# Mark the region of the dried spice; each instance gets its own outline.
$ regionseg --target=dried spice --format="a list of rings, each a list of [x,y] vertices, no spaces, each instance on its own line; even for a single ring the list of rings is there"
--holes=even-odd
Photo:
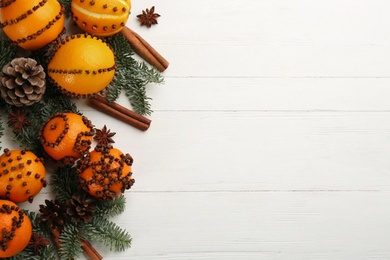
[[[155,11],[155,7],[153,6],[149,11],[148,7],[147,9],[142,11],[142,14],[137,15],[137,17],[141,23],[141,27],[142,25],[146,25],[149,29],[152,25],[157,24],[158,24],[157,19],[157,18],[161,16],[159,14],[154,12]]]
[[[37,255],[40,250],[51,244],[49,240],[45,237],[41,235],[37,234],[39,233],[34,232],[31,237],[29,244],[33,249],[34,254]]]
[[[98,144],[103,145],[107,145],[111,143],[115,143],[115,141],[111,138],[117,133],[113,132],[110,132],[109,128],[108,130],[105,124],[104,127],[100,130],[101,129],[96,129],[96,132],[94,138],[98,143]]]
[[[26,111],[22,109],[15,109],[11,111],[10,111],[8,115],[8,123],[14,131],[18,132],[22,132],[23,128],[26,127],[31,126],[31,122],[26,119],[26,117],[27,111]]]

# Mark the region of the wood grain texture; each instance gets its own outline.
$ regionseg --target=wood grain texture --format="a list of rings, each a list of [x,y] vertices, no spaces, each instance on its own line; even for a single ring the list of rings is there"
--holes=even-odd
[[[133,247],[120,254],[99,247],[104,259],[180,260],[302,259],[390,259],[390,223],[390,101],[390,17],[387,13],[390,2],[385,0],[245,0],[239,1],[225,0],[171,1],[134,0],[132,14],[127,25],[141,35],[171,63],[164,73],[166,84],[148,87],[154,112],[150,118],[153,122],[148,132],[141,132],[86,106],[83,100],[78,101],[79,108],[98,127],[106,125],[116,133],[117,147],[133,155],[135,186],[126,195],[128,208],[114,220],[133,235]],[[149,29],[140,27],[135,17],[141,10],[154,6],[160,15],[159,24]],[[35,201],[43,201],[50,193],[50,185]],[[127,99],[122,95],[118,102],[128,107]],[[13,146],[12,140],[5,140],[6,146]]]

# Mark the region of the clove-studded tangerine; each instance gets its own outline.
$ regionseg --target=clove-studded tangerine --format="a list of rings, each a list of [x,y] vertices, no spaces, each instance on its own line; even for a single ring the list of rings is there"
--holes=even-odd
[[[86,117],[72,112],[60,112],[55,114],[46,122],[43,125],[39,132],[40,140],[46,153],[52,158],[63,163],[71,163],[79,158],[89,150],[92,142],[93,130],[93,125]]]
[[[8,199],[14,202],[22,202],[27,201],[32,202],[33,198],[41,191],[42,187],[45,187],[47,183],[45,178],[46,176],[46,170],[42,158],[38,158],[35,154],[27,150],[10,150],[6,148],[0,158],[0,197]]]
[[[32,225],[30,220],[21,208],[17,206],[14,202],[7,200],[0,200],[0,258],[5,258],[14,256],[23,251],[28,244],[30,240],[32,233]]]
[[[5,34],[10,38],[12,42],[27,50],[35,50],[43,47],[58,38],[64,31],[64,14],[65,10],[64,9],[57,0],[19,0],[17,1],[9,0],[0,2],[0,28],[2,28]]]
[[[104,37],[113,35],[121,31],[126,24],[130,13],[131,5],[130,0],[95,0],[91,1],[87,0],[72,0],[71,7],[73,19],[82,30],[91,34]]]
[[[98,38],[87,34],[79,34],[68,36],[64,39],[54,48],[51,59],[48,65],[48,75],[53,84],[57,86],[63,93],[73,97],[86,97],[100,92],[110,84],[114,77],[116,69],[115,58],[112,49],[105,42]]]
[[[115,198],[131,187],[134,183],[134,179],[132,177],[132,168],[133,158],[128,154],[124,154],[119,150],[109,145],[97,145],[96,148],[83,158],[79,164],[79,168],[78,172],[80,179],[80,185],[82,188],[93,196],[105,200]]]

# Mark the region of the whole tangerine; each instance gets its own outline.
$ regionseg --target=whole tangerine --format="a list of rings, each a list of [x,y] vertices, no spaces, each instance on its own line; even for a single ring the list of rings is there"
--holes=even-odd
[[[4,33],[10,38],[12,42],[27,50],[35,50],[45,46],[61,35],[64,29],[64,24],[65,20],[64,15],[65,10],[64,9],[57,0],[20,0],[16,1],[1,1],[0,6],[0,20]]]
[[[23,251],[28,244],[30,240],[32,233],[32,225],[30,220],[23,210],[17,206],[14,202],[7,200],[0,200],[0,231],[1,229],[0,238],[0,258],[4,258],[11,257]]]
[[[130,14],[131,4],[130,0],[94,0],[92,5],[92,1],[72,0],[71,4],[71,8],[73,19],[82,30],[91,34],[104,37],[113,35],[121,31],[126,24]]]
[[[55,114],[44,124],[39,133],[41,143],[46,153],[53,159],[66,163],[72,162],[79,158],[87,151],[88,151],[92,142],[93,130],[93,125],[86,117],[72,112],[61,112]]]
[[[133,158],[128,154],[124,155],[121,151],[109,145],[99,145],[85,157],[83,159],[79,166],[78,173],[81,187],[86,191],[93,196],[104,200],[107,199],[111,199],[116,197],[123,193],[126,189],[130,189],[134,183],[134,179],[132,177],[132,168]]]
[[[55,48],[48,66],[48,75],[53,84],[60,88],[64,94],[76,97],[86,97],[98,93],[108,86],[114,78],[116,69],[115,58],[114,54],[111,48],[99,38],[86,34],[78,34],[76,35],[68,36]]]
[[[14,202],[23,202],[27,201],[32,202],[33,198],[41,191],[42,187],[45,187],[47,183],[45,178],[46,176],[46,170],[42,158],[38,158],[35,154],[27,150],[14,150],[4,149],[4,153],[0,157],[0,197],[9,199]]]

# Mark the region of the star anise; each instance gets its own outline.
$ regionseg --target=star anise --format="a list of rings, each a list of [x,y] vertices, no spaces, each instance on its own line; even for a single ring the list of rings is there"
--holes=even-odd
[[[33,247],[33,251],[36,256],[40,250],[47,246],[51,244],[49,240],[45,237],[41,235],[37,234],[39,233],[34,232],[31,237],[29,244],[29,246],[31,246]]]
[[[94,138],[98,143],[98,144],[106,146],[107,145],[111,143],[115,143],[115,141],[111,138],[117,133],[113,132],[110,132],[109,128],[108,130],[105,124],[104,126],[101,130],[97,129],[96,128],[96,132]]]
[[[154,13],[155,9],[154,5],[149,11],[148,7],[145,11],[143,9],[142,14],[137,15],[137,17],[140,21],[141,22],[141,26],[144,25],[146,25],[149,29],[152,25],[157,24],[158,24],[157,19],[157,18],[161,16],[157,13]]]
[[[9,126],[11,126],[13,130],[17,132],[21,132],[23,128],[23,127],[30,126],[31,126],[31,122],[29,122],[26,118],[27,111],[26,110],[17,108],[9,112],[8,117],[8,122]]]

